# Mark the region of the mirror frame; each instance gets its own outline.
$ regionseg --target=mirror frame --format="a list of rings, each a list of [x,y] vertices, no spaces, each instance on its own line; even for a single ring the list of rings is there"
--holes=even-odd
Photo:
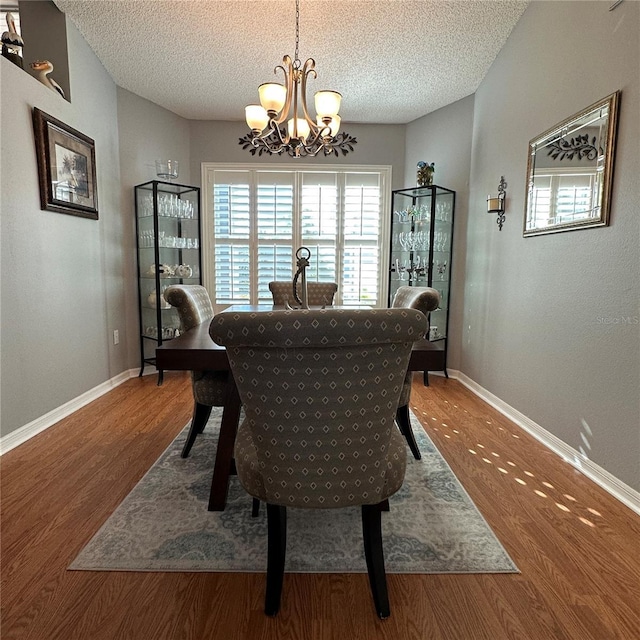
[[[523,237],[609,225],[609,219],[616,135],[619,107],[620,91],[615,92],[566,119],[531,140],[528,147],[527,175],[523,229]],[[536,151],[540,152],[549,142],[563,137],[572,124],[605,107],[608,108],[608,121],[606,129],[606,144],[603,158],[596,157],[596,167],[602,166],[602,177],[599,192],[599,202],[593,207],[601,209],[598,217],[593,216],[576,221],[536,227],[527,228],[535,175],[535,165]]]

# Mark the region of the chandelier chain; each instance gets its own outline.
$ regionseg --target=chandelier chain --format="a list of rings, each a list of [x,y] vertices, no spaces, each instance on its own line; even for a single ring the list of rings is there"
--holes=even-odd
[[[296,28],[295,51],[295,62],[299,62],[299,0],[296,0]]]

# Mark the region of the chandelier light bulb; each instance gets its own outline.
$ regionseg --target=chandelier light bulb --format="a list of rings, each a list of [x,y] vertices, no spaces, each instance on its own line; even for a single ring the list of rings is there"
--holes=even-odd
[[[263,132],[269,121],[269,117],[266,110],[261,105],[249,105],[245,107],[245,114],[247,125],[254,131]]]
[[[316,112],[321,118],[328,117],[333,117],[338,114],[342,97],[340,93],[333,91],[319,91],[314,95]]]
[[[265,83],[260,85],[258,90],[261,104],[264,109],[268,112],[275,112],[277,113],[281,111],[286,101],[287,90],[284,85],[277,83]]]
[[[294,119],[290,119],[287,124],[288,124],[288,131],[290,138],[294,139],[305,140],[308,136],[310,132],[310,127],[306,120],[302,118],[297,118],[295,121],[297,124],[297,136],[295,132],[294,133]]]

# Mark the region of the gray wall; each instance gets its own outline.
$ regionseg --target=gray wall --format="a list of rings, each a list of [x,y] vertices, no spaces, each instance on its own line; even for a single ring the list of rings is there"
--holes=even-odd
[[[192,174],[190,162],[190,138],[188,121],[159,106],[124,89],[117,87],[117,107],[121,177],[121,209],[125,218],[126,234],[122,248],[126,257],[124,263],[128,360],[128,368],[140,367],[137,275],[136,266],[134,186],[157,178],[155,164],[155,159],[170,159],[179,161],[179,175],[175,182],[183,184],[193,184],[192,175],[199,181],[199,169]]]
[[[116,97],[115,85],[75,28],[69,23],[67,27],[71,82],[74,100],[71,104],[5,59],[0,58],[2,119],[1,162],[2,287],[1,294],[1,434],[5,435],[73,399],[126,369],[125,345],[112,346],[112,329],[124,329],[123,222],[120,206],[120,183]],[[35,106],[95,139],[99,213],[98,221],[41,210],[31,110]]]
[[[456,207],[454,225],[451,296],[447,366],[453,369],[460,369],[460,342],[464,295],[464,278],[465,274],[467,218],[473,122],[474,95],[465,98],[414,121],[406,127],[406,157],[404,186],[416,185],[417,162],[421,160],[430,163],[435,161],[434,183],[456,191]]]
[[[531,2],[475,94],[463,323],[460,370],[478,383],[577,450],[583,448],[590,458],[636,490],[640,490],[640,309],[640,257],[639,174],[640,3],[626,1],[611,13],[608,2]],[[527,147],[528,141],[558,122],[618,89],[622,91],[610,226],[527,238],[522,237]],[[494,191],[502,174],[508,183],[506,224],[500,233],[493,216],[486,213],[486,194]]]

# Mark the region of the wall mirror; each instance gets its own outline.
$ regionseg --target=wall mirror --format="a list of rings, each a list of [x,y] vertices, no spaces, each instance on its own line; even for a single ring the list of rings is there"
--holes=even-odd
[[[617,118],[620,92],[616,92],[563,121],[530,141],[527,169],[527,189],[525,203],[524,236],[551,233],[597,226],[608,225]]]

